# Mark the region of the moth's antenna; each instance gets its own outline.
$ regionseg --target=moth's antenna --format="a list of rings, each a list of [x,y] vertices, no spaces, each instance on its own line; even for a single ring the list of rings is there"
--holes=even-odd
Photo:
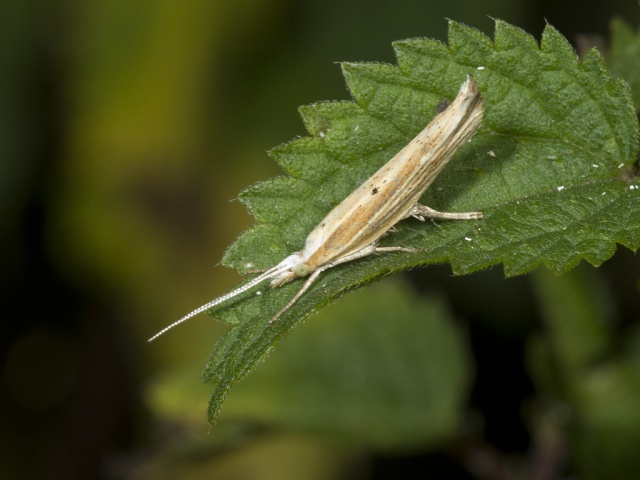
[[[147,340],[151,342],[171,329],[193,317],[213,307],[222,303],[243,293],[264,281],[275,276],[290,267],[281,263],[263,273],[246,284],[224,295],[219,297],[196,309],[191,312],[177,321],[169,325]]]

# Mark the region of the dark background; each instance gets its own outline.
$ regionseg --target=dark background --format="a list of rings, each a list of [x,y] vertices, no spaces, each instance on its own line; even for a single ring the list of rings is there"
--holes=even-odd
[[[197,384],[198,374],[223,327],[203,318],[172,333],[171,339],[147,346],[144,339],[191,308],[236,283],[238,275],[223,268],[213,268],[225,249],[253,221],[238,202],[229,203],[245,186],[281,173],[263,151],[305,133],[296,108],[315,101],[349,99],[336,61],[394,62],[391,41],[418,36],[446,40],[447,17],[492,34],[494,17],[509,21],[538,38],[547,22],[557,27],[579,50],[585,38],[606,50],[610,19],[618,15],[635,27],[640,21],[640,7],[635,1],[483,1],[243,0],[231,2],[153,0],[93,2],[22,0],[0,4],[0,139],[1,289],[3,297],[0,330],[0,475],[4,478],[163,478],[158,462],[171,462],[168,445],[209,443],[203,400],[211,387]],[[264,478],[273,464],[306,455],[325,466],[326,472],[296,470],[288,478],[385,478],[410,478],[408,471],[437,472],[448,478],[504,478],[505,457],[526,455],[531,441],[522,414],[522,403],[534,391],[521,363],[527,334],[537,327],[537,314],[525,278],[503,281],[500,267],[483,273],[480,282],[513,299],[508,316],[461,297],[474,280],[450,279],[447,266],[411,275],[417,285],[448,284],[457,313],[468,317],[477,375],[470,405],[484,415],[482,475],[454,452],[441,450],[400,455],[376,455],[311,444],[305,452],[287,450],[308,440],[259,436],[203,467],[201,454],[183,463],[180,478],[211,478]],[[198,399],[181,398],[169,419],[147,399],[154,377],[168,371],[184,371]],[[618,289],[630,288],[622,279],[633,278],[637,262],[629,252],[622,252],[603,270]],[[625,315],[638,315],[637,306],[623,299]]]

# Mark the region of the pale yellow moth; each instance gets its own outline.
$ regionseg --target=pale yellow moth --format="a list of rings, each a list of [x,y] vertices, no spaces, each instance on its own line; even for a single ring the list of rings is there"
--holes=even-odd
[[[406,247],[378,247],[376,242],[401,220],[412,216],[424,222],[424,217],[459,220],[481,219],[481,212],[449,213],[440,212],[418,203],[419,199],[454,155],[473,135],[480,125],[484,110],[482,98],[472,77],[468,75],[453,103],[437,116],[405,147],[330,212],[308,236],[303,249],[294,253],[246,284],[202,306],[165,328],[149,339],[153,340],[170,329],[196,315],[235,297],[267,280],[275,287],[300,277],[309,277],[297,293],[269,322],[274,322],[305,293],[322,272],[335,266],[377,253],[388,252],[413,252]]]

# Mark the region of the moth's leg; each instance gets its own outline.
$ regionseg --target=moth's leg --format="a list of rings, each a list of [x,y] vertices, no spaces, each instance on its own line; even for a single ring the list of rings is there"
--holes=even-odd
[[[273,317],[269,321],[270,324],[274,322],[287,310],[306,292],[321,273],[337,265],[370,255],[376,252],[376,244],[371,244],[351,254],[344,256],[317,268],[309,277],[303,286],[293,298]]]
[[[379,247],[375,249],[376,254],[377,253],[392,252],[398,252],[415,253],[417,250],[411,248],[405,247]]]
[[[306,292],[321,273],[328,268],[330,268],[331,263],[326,266],[316,269],[308,278],[303,286],[293,298],[275,315],[269,320],[269,324],[272,324],[274,322],[285,312]]]
[[[415,252],[415,250],[404,247],[378,247],[374,244],[371,244],[351,254],[344,256],[317,268],[309,277],[303,286],[291,300],[273,317],[269,321],[270,325],[274,322],[296,302],[311,286],[321,273],[337,265],[365,257],[376,253],[391,252],[396,252],[400,251],[405,252]]]
[[[440,212],[424,205],[418,203],[408,213],[407,217],[412,216],[420,221],[424,221],[425,217],[456,220],[464,220],[479,219],[483,218],[482,212],[459,212],[461,213],[453,212]]]

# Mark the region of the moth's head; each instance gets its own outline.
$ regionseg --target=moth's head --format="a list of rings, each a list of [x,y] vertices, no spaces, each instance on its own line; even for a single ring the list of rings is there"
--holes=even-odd
[[[279,286],[296,278],[308,276],[312,270],[306,263],[300,252],[297,252],[287,257],[277,266],[277,270],[272,278],[271,283],[272,286]]]

